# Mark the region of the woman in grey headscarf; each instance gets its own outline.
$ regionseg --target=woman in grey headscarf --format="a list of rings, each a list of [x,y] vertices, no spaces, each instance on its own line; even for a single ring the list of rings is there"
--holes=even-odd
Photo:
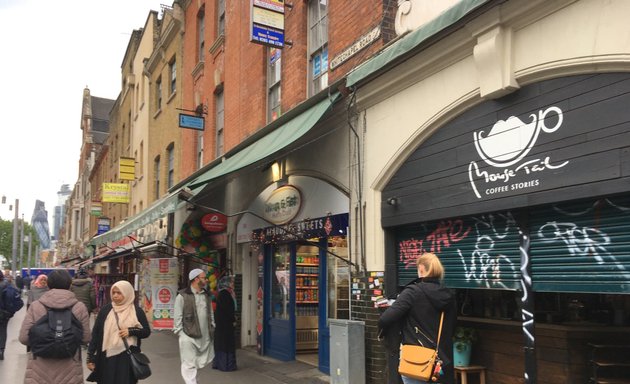
[[[233,276],[224,276],[219,280],[218,287],[219,291],[215,313],[215,320],[216,324],[214,344],[215,356],[212,364],[213,368],[223,371],[233,371],[237,369],[236,360],[236,347],[235,332],[237,303],[233,285]]]

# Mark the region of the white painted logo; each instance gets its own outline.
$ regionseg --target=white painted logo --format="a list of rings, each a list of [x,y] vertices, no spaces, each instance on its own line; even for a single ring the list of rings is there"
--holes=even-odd
[[[563,122],[563,114],[561,109],[554,105],[546,109],[530,115],[531,121],[527,124],[517,117],[511,116],[506,120],[498,120],[489,132],[482,131],[474,132],[474,142],[477,152],[483,161],[492,167],[501,168],[493,172],[480,169],[475,160],[470,163],[468,169],[469,180],[477,198],[482,198],[482,192],[485,196],[527,188],[540,186],[540,180],[534,177],[522,182],[509,184],[509,181],[520,175],[529,175],[534,176],[543,171],[561,168],[567,165],[569,161],[558,164],[553,164],[549,156],[530,160],[519,164],[530,152],[535,145],[541,132],[546,133],[554,133],[560,128]],[[549,127],[544,123],[549,113],[556,114],[557,120],[553,126]],[[488,185],[488,183],[498,183],[498,185]],[[482,182],[487,188],[480,187]]]

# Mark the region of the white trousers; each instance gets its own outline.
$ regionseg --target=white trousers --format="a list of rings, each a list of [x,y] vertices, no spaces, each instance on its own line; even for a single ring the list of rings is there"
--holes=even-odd
[[[197,369],[194,365],[190,365],[184,362],[182,362],[181,367],[181,374],[183,379],[186,384],[197,384]]]

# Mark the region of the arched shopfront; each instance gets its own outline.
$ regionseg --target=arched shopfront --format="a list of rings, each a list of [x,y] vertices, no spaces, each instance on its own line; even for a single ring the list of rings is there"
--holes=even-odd
[[[526,376],[535,379],[540,368],[539,382],[570,383],[587,381],[590,373],[588,365],[588,342],[621,343],[630,340],[630,166],[630,73],[606,73],[562,77],[530,84],[507,96],[478,104],[440,127],[413,152],[398,169],[382,192],[381,222],[390,238],[386,263],[395,266],[398,287],[415,277],[415,258],[424,251],[436,252],[446,267],[446,285],[457,289],[460,321],[479,328],[484,338],[478,347],[476,361],[487,366],[493,380]]]

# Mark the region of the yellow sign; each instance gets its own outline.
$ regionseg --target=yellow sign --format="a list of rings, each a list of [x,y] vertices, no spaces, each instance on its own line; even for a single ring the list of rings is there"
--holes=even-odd
[[[122,180],[131,180],[131,181],[135,180],[135,159],[126,157],[120,157],[119,162],[119,179]]]
[[[260,8],[254,7],[252,9],[252,21],[255,23],[274,28],[284,30],[284,15],[279,13]]]
[[[130,203],[130,188],[129,184],[109,183],[103,183],[103,191],[102,202],[117,203]]]

